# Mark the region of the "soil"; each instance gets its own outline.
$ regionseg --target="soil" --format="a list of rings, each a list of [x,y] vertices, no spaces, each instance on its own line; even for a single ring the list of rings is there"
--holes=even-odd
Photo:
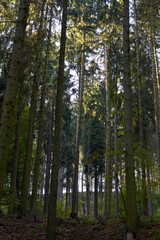
[[[88,240],[122,240],[125,230],[125,226],[123,222],[113,218],[108,219],[104,218],[101,218],[95,222],[89,222],[84,219],[62,221],[60,226],[57,227],[57,231],[56,240],[62,240],[60,239],[69,240],[83,240],[81,239]],[[0,240],[44,240],[46,237],[46,223],[47,221],[43,219],[39,219],[33,220],[26,218],[20,220],[16,218],[0,216]],[[141,225],[139,232],[136,239],[139,240],[160,240],[160,223],[153,223],[149,222]]]

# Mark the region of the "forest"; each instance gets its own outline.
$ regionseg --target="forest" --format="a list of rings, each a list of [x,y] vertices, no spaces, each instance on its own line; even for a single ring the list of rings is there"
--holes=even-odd
[[[128,240],[156,240],[160,239],[160,61],[160,4],[159,0],[1,0],[0,5],[0,239],[15,239],[78,240],[82,239],[109,240],[123,239]]]

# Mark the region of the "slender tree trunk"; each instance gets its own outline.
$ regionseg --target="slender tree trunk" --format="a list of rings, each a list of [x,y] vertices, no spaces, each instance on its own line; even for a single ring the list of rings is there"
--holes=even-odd
[[[30,0],[21,0],[20,2],[20,6],[18,14],[18,20],[16,25],[16,29],[13,47],[12,57],[9,70],[6,87],[3,104],[1,116],[0,129],[0,207],[1,205],[3,187],[5,180],[6,169],[8,157],[9,148],[10,136],[10,132],[13,121],[14,111],[16,98],[18,87],[20,75],[20,70],[22,62],[22,58],[24,43],[25,33],[29,11]]]
[[[14,145],[13,160],[13,164],[11,178],[11,193],[12,199],[15,199],[16,197],[16,190],[17,172],[18,163],[19,149],[19,142],[20,126],[22,110],[23,107],[22,106],[23,100],[19,93],[18,102],[17,116],[16,120],[15,135]],[[9,214],[14,214],[14,213],[16,210],[15,201],[11,201],[9,205],[9,211],[8,209]]]
[[[117,86],[117,67],[116,65],[115,78],[115,97],[116,95],[115,100],[115,112],[114,129],[114,141],[115,157],[115,210],[116,216],[118,219],[119,215],[119,204],[118,187],[119,182],[118,177],[118,166],[117,149],[117,89],[118,91]]]
[[[58,199],[57,200],[59,201],[63,199],[63,178],[64,170],[62,166],[59,170],[59,174],[58,185],[58,192],[57,197]]]
[[[67,208],[70,204],[70,199],[69,201],[70,197],[70,176],[69,169],[70,171],[69,166],[69,165],[67,162],[67,174],[66,189],[66,206]]]
[[[48,215],[47,232],[46,239],[49,240],[55,240],[56,228],[56,210],[57,198],[58,176],[59,169],[60,147],[61,131],[62,119],[62,106],[63,92],[64,78],[64,74],[65,46],[66,39],[67,19],[67,8],[68,2],[67,0],[63,0],[63,10],[62,21],[61,40],[60,51],[59,64],[59,68],[57,84],[56,106],[55,115],[55,129],[54,133],[53,152],[53,160],[52,169],[51,184],[49,200]]]
[[[137,64],[138,82],[138,102],[139,120],[139,140],[141,144],[141,147],[144,148],[144,132],[143,115],[142,98],[142,83],[141,78],[140,61],[139,45],[138,32],[137,15],[137,13],[136,0],[134,0],[134,10],[135,20],[136,26],[135,24],[136,30],[136,46]],[[141,159],[142,167],[142,197],[143,215],[146,216],[148,215],[148,206],[147,197],[146,180],[146,171],[145,166],[146,164],[144,159]]]
[[[34,133],[34,128],[36,109],[37,101],[38,91],[40,76],[41,58],[43,46],[43,36],[42,32],[43,22],[44,10],[45,4],[45,0],[43,0],[42,5],[41,14],[40,25],[38,34],[37,45],[37,56],[36,63],[35,72],[33,80],[33,85],[31,101],[30,112],[29,118],[28,133],[27,138],[26,151],[24,169],[24,173],[22,183],[21,199],[20,202],[19,216],[25,216],[27,213],[27,209],[28,193],[30,181],[29,183],[30,173],[30,171],[32,155],[33,139]]]
[[[89,183],[88,171],[88,167],[87,165],[86,178],[86,193],[87,207],[87,217],[91,216],[90,215],[90,199],[89,194],[90,190]]]
[[[87,113],[86,113],[84,117],[84,125],[83,132],[84,130],[83,136],[84,136],[83,140],[83,144],[84,160],[88,159],[87,158],[88,144],[88,125],[89,117]],[[84,165],[86,184],[86,199],[87,213],[87,217],[89,217],[90,213],[90,209],[89,194],[89,188],[90,190],[89,181],[89,165],[87,164]]]
[[[151,50],[152,68],[153,85],[154,99],[155,117],[156,127],[157,145],[157,153],[159,168],[159,175],[160,173],[160,123],[159,125],[160,119],[160,102],[159,98],[160,94],[158,90],[159,90],[158,84],[159,85],[158,71],[156,65],[157,67],[157,61],[155,45],[155,41],[154,36],[151,29],[151,35],[150,33],[151,41]]]
[[[147,168],[147,172],[148,186],[148,204],[149,212],[149,216],[153,216],[153,212],[152,201],[152,195],[151,188],[150,175],[149,164],[148,162]]]
[[[119,216],[119,204],[118,189],[118,165],[117,154],[116,152],[115,154],[115,211],[117,219]],[[117,109],[115,109],[115,119],[114,134],[115,150],[117,152]]]
[[[109,50],[108,45],[106,40],[105,45],[105,81],[106,99],[106,139],[105,158],[105,196],[104,215],[106,216],[110,216],[111,206],[111,193],[112,189],[111,188],[112,184],[111,169],[111,158],[110,153],[111,149],[110,142],[110,117],[109,94],[109,82],[108,63],[108,55]]]
[[[52,100],[50,98],[49,102],[49,104],[51,100],[52,102],[51,113],[51,115],[49,119],[49,125],[48,142],[47,155],[46,172],[45,177],[46,175],[45,180],[45,189],[44,200],[43,213],[44,217],[46,217],[48,209],[49,192],[50,175],[51,163],[52,148],[53,142],[53,130],[54,114],[54,98],[52,98]]]
[[[84,181],[83,177],[84,179],[84,174],[83,173],[84,169],[82,165],[82,171],[81,184],[81,188],[82,198],[82,202],[84,199],[83,186],[83,179]]]
[[[128,234],[127,235],[127,240],[129,239],[129,235],[132,234],[130,235],[136,234],[138,225],[138,219],[136,201],[136,186],[135,182],[134,165],[133,144],[133,136],[132,115],[132,94],[131,90],[130,69],[130,53],[129,32],[129,2],[128,0],[124,0],[124,22],[123,35],[124,65],[124,130],[125,152],[125,157],[126,179],[126,212],[127,210],[126,222]]]
[[[31,201],[30,215],[33,217],[36,211],[36,204],[37,194],[38,182],[40,163],[41,154],[42,140],[43,135],[44,119],[45,102],[46,94],[46,90],[48,74],[48,66],[50,47],[51,29],[52,24],[53,8],[51,8],[50,15],[49,27],[49,31],[47,43],[46,56],[45,60],[43,84],[42,86],[41,99],[40,111],[39,115],[40,115],[39,121],[38,132],[37,146],[36,153],[35,167],[34,172],[34,176],[32,192]],[[48,9],[48,4],[47,6],[46,13],[45,22],[47,21]],[[44,27],[45,29],[46,27],[46,23]]]
[[[76,157],[75,161],[74,178],[73,184],[72,197],[72,213],[76,214],[78,213],[77,209],[78,203],[77,192],[78,194],[78,175],[79,157],[79,149],[80,141],[81,129],[82,111],[83,96],[84,84],[84,80],[85,62],[84,44],[83,42],[82,50],[82,54],[81,65],[79,81],[79,99],[78,114],[77,125],[76,142]]]
[[[95,176],[94,191],[94,218],[97,219],[98,217],[98,176],[97,171],[97,167],[96,165],[94,170],[95,172]]]

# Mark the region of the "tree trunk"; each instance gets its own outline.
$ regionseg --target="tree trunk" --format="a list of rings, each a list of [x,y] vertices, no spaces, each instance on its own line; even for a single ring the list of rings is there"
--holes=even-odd
[[[59,64],[59,68],[57,84],[56,106],[55,115],[55,129],[54,133],[53,152],[53,160],[52,169],[51,184],[49,200],[48,213],[47,233],[46,238],[48,240],[55,240],[56,230],[56,210],[57,198],[58,176],[59,169],[60,147],[61,131],[62,119],[62,102],[63,96],[64,74],[64,70],[65,48],[66,37],[67,19],[67,10],[68,0],[63,0],[63,10],[62,21],[61,40],[60,51]]]
[[[104,215],[106,216],[110,216],[111,206],[111,196],[112,188],[111,190],[112,185],[111,168],[111,158],[110,153],[111,149],[110,142],[110,106],[109,101],[110,103],[109,96],[109,83],[108,60],[109,50],[108,45],[106,40],[105,45],[105,81],[106,99],[106,139],[105,158],[105,196]]]
[[[82,54],[81,65],[79,81],[79,98],[78,103],[79,101],[78,112],[77,126],[76,141],[76,154],[74,174],[73,188],[72,193],[72,212],[73,214],[77,214],[78,213],[77,209],[78,205],[78,200],[77,196],[78,190],[78,175],[79,157],[79,149],[80,141],[81,129],[82,111],[83,96],[84,84],[84,80],[85,62],[84,44],[83,42],[82,50]],[[84,41],[85,43],[85,38]]]
[[[70,204],[70,172],[69,174],[70,168],[68,162],[67,163],[67,174],[66,189],[66,209]]]
[[[47,42],[46,56],[45,61],[43,82],[41,94],[41,101],[39,117],[38,136],[37,142],[36,157],[35,163],[34,176],[32,192],[31,200],[30,215],[33,217],[36,211],[36,204],[37,194],[38,182],[40,163],[41,154],[42,140],[43,135],[44,119],[45,102],[46,94],[46,90],[48,74],[48,66],[50,47],[51,29],[52,23],[53,9],[51,8],[50,12],[49,31]],[[46,11],[45,24],[46,22],[47,22],[48,8],[48,4],[47,7]],[[46,24],[45,25],[44,28],[44,29],[46,28]]]
[[[5,180],[6,169],[8,157],[9,148],[10,136],[10,132],[13,121],[14,111],[17,92],[19,82],[20,74],[20,70],[22,62],[22,58],[24,43],[25,33],[29,11],[30,0],[21,0],[20,2],[20,6],[18,14],[18,18],[16,26],[16,30],[15,35],[13,47],[12,57],[9,70],[6,87],[3,104],[1,116],[0,129],[0,207],[1,205],[3,187]]]
[[[19,149],[19,143],[20,125],[21,121],[22,107],[23,109],[22,105],[23,101],[22,98],[19,92],[18,103],[17,116],[16,120],[15,135],[14,145],[13,160],[13,164],[11,176],[11,193],[12,199],[15,199],[16,197],[16,190],[17,172],[18,163]],[[9,211],[8,209],[9,214],[14,214],[16,210],[15,201],[16,200],[14,200],[10,202],[9,207]]]
[[[94,191],[94,218],[97,219],[98,217],[98,176],[97,171],[97,167],[96,165],[94,170],[95,172],[95,176]]]
[[[29,120],[28,131],[26,149],[25,162],[24,167],[24,171],[22,183],[21,199],[20,202],[19,216],[25,216],[27,213],[27,209],[28,193],[29,187],[30,181],[29,183],[30,173],[30,168],[32,156],[33,139],[34,133],[34,127],[36,111],[37,100],[40,77],[41,58],[43,46],[43,33],[42,35],[43,20],[44,12],[45,0],[43,0],[41,12],[40,27],[39,27],[37,43],[37,54],[35,72],[33,80],[33,85],[30,110]]]
[[[118,166],[117,153],[115,153],[115,210],[116,216],[118,219],[119,215],[119,204],[118,189]],[[117,109],[115,109],[115,119],[114,134],[114,138],[115,148],[115,152],[117,152]],[[116,107],[116,104],[115,105]]]
[[[58,190],[57,199],[58,201],[63,200],[63,180],[64,170],[62,166],[59,170],[58,185]]]
[[[134,10],[135,20],[136,26],[135,24],[136,30],[136,51],[137,63],[138,83],[138,102],[139,120],[139,139],[141,146],[141,148],[144,148],[145,144],[144,143],[144,127],[143,120],[144,116],[142,102],[142,83],[141,78],[140,61],[139,44],[138,33],[137,14],[136,0],[134,0]],[[145,166],[146,164],[144,159],[141,159],[142,167],[142,204],[143,208],[142,211],[144,216],[147,216],[148,214],[148,203],[147,198],[146,179],[146,171]]]
[[[135,182],[134,165],[133,144],[133,136],[132,115],[132,94],[131,90],[130,69],[130,53],[129,32],[129,2],[128,0],[124,0],[124,18],[123,39],[124,61],[124,132],[125,154],[125,160],[126,182],[126,209],[127,213],[126,220],[127,230],[129,234],[136,234],[138,225],[138,219],[136,201],[136,186]]]
[[[148,204],[149,212],[149,216],[153,216],[153,212],[152,201],[152,195],[151,188],[150,175],[149,164],[148,162],[147,168],[147,172],[148,186]]]
[[[159,95],[160,97],[159,89],[158,84],[159,86],[159,81],[157,65],[156,49],[155,46],[155,38],[153,33],[151,29],[150,38],[151,36],[151,51],[152,69],[153,85],[154,99],[155,117],[156,127],[157,145],[157,154],[159,169],[159,175],[160,173],[160,122],[160,104]]]
[[[88,126],[89,116],[86,112],[85,114],[84,119],[83,138],[83,148],[84,162],[87,158],[88,146]],[[89,195],[89,188],[90,190],[89,181],[89,170],[88,172],[89,168],[89,165],[86,163],[84,166],[85,177],[86,181],[86,200],[87,212],[87,216],[88,218],[90,214],[90,210]]]
[[[90,190],[89,181],[88,173],[89,175],[88,171],[88,167],[87,165],[86,179],[86,193],[87,207],[87,217],[91,216],[90,215],[90,198],[89,194]]]
[[[46,217],[48,209],[49,190],[50,181],[50,177],[51,161],[52,150],[53,140],[53,130],[54,114],[54,98],[52,98],[52,101],[50,98],[49,102],[49,104],[51,100],[52,102],[51,116],[49,118],[49,125],[48,142],[47,155],[46,172],[45,177],[46,175],[45,180],[45,189],[44,200],[43,213],[44,217]]]

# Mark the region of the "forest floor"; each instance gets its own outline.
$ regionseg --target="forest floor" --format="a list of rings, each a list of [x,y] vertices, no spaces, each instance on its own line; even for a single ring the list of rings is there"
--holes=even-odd
[[[69,240],[83,240],[81,239],[88,240],[119,240],[123,239],[123,235],[125,231],[125,227],[123,222],[118,220],[114,218],[107,219],[101,218],[95,222],[81,219],[74,221],[68,220],[65,222],[62,221],[62,223],[57,229],[57,235],[56,240],[62,240],[60,239]],[[36,219],[36,221],[32,221],[31,219],[16,219],[18,218],[0,216],[0,240],[44,240],[46,237],[46,220],[40,219]],[[153,221],[148,221],[146,220],[141,226],[138,234],[136,240],[160,240],[160,223]]]

